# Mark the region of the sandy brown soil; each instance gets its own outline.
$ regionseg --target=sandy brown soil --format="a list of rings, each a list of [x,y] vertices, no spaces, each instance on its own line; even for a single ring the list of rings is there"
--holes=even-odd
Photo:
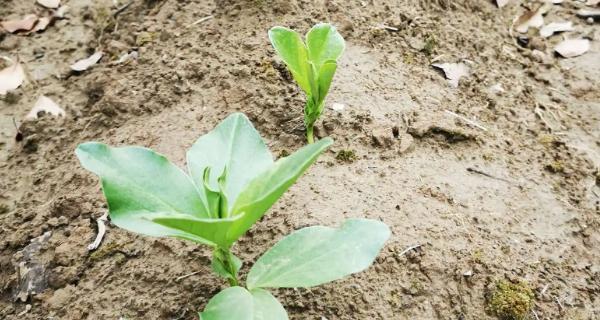
[[[391,226],[393,235],[373,267],[347,279],[309,290],[276,290],[292,319],[495,319],[486,301],[497,280],[526,281],[536,295],[530,319],[600,319],[600,43],[600,27],[573,16],[579,2],[570,1],[549,11],[547,20],[569,19],[577,25],[577,33],[593,39],[590,52],[570,60],[552,56],[541,62],[526,48],[517,47],[507,31],[513,18],[524,9],[514,4],[500,10],[488,0],[435,1],[245,0],[210,1],[206,0],[136,0],[115,18],[113,1],[64,0],[71,8],[68,16],[41,33],[28,36],[0,35],[0,55],[21,56],[32,80],[0,101],[0,319],[192,319],[226,283],[209,271],[210,250],[186,241],[141,237],[110,225],[101,248],[91,254],[86,248],[96,235],[96,219],[106,211],[98,179],[80,167],[73,152],[77,144],[92,139],[115,145],[134,144],[154,148],[183,167],[185,149],[234,110],[246,113],[277,155],[303,146],[302,108],[304,97],[270,47],[266,32],[273,25],[285,25],[304,32],[317,21],[335,22],[348,44],[326,105],[344,103],[344,111],[326,110],[318,134],[334,137],[335,144],[233,249],[244,261],[251,262],[286,233],[311,224],[338,225],[345,217],[379,218]],[[449,86],[440,73],[429,65],[432,58],[441,55],[444,63],[469,59],[473,72],[456,89]],[[23,302],[16,299],[20,281],[16,269],[22,261],[41,267],[40,291]],[[49,96],[66,109],[67,117],[22,121],[40,94]],[[0,17],[15,17],[41,10],[33,1],[4,0],[0,6]],[[108,52],[99,65],[81,74],[69,75],[68,66],[98,49]],[[139,47],[139,60],[123,65],[111,64],[122,52]],[[534,43],[549,53],[561,36]],[[457,119],[446,110],[477,121],[487,132]],[[338,160],[337,153],[350,150],[357,154],[354,161]],[[14,117],[25,139],[15,142]],[[49,231],[47,241],[38,246],[29,243]],[[495,94],[489,88],[499,82],[507,91]],[[215,18],[188,27],[207,14]],[[382,23],[398,31],[380,28]]]

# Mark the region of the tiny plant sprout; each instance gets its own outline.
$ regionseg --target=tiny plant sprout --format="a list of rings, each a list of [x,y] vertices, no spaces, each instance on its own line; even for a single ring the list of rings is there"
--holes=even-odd
[[[323,112],[325,98],[329,91],[331,83],[337,68],[337,61],[345,49],[345,43],[343,38],[331,24],[321,23],[314,26],[306,35],[305,43],[298,33],[290,29],[278,26],[272,28],[269,32],[269,38],[275,50],[288,67],[293,77],[300,87],[308,95],[304,110],[304,118],[308,143],[313,143],[314,139],[313,135],[314,125]]]
[[[99,176],[108,205],[111,220],[115,225],[133,232],[153,236],[169,236],[205,244],[213,248],[212,268],[215,273],[227,279],[231,286],[214,296],[199,315],[201,320],[288,320],[287,312],[266,288],[288,288],[316,286],[366,269],[374,260],[390,234],[389,228],[382,222],[366,219],[348,219],[337,229],[320,226],[307,227],[296,231],[282,239],[257,260],[248,273],[245,288],[241,283],[238,274],[243,262],[232,253],[233,243],[250,229],[332,142],[329,137],[308,145],[288,156],[275,161],[258,133],[244,115],[237,113],[229,116],[212,131],[198,139],[187,153],[188,174],[151,149],[139,147],[110,147],[101,143],[89,142],[79,145],[76,152],[82,166]]]

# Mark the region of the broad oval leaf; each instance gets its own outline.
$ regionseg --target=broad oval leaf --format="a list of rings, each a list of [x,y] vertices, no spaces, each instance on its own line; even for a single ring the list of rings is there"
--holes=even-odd
[[[310,66],[308,62],[308,51],[300,35],[296,32],[290,29],[278,26],[270,29],[269,32],[269,38],[274,48],[277,53],[288,67],[297,83],[305,92],[309,97],[312,93],[310,82]]]
[[[254,301],[254,320],[287,320],[288,318],[287,312],[285,310],[278,300],[269,292],[265,290],[261,289],[255,289],[250,291],[253,297]]]
[[[202,311],[199,315],[200,320],[254,320],[253,315],[254,303],[253,298],[249,291],[241,287],[236,286],[225,289],[213,297],[208,303],[203,312]]]
[[[235,113],[229,116],[210,132],[198,139],[187,153],[188,168],[195,184],[202,190],[203,186],[205,168],[210,167],[209,184],[213,190],[219,190],[218,180],[226,166],[227,171],[224,192],[229,203],[234,203],[242,189],[256,176],[273,164],[273,158],[259,134],[245,115],[241,113]],[[210,214],[215,217],[215,212]]]
[[[107,201],[112,222],[121,227],[130,231],[153,236],[182,236],[181,232],[155,224],[149,220],[149,216],[158,212],[170,212],[188,215],[199,218],[208,218],[207,209],[199,192],[186,174],[162,156],[149,149],[138,147],[129,147],[113,148],[101,143],[90,142],[79,145],[76,150],[76,154],[84,168],[100,176],[102,181],[103,191]]]
[[[231,287],[222,291],[212,298],[207,305],[204,311],[199,314],[200,320],[287,320],[288,318],[286,311],[282,306],[268,291],[260,289],[249,291],[241,287]]]
[[[261,218],[264,214],[300,176],[311,164],[315,162],[318,156],[334,142],[331,138],[325,138],[315,143],[307,145],[287,157],[278,160],[274,165],[250,182],[238,198],[233,207],[232,215],[244,214],[242,218],[236,221],[233,225],[230,235],[234,241],[246,232],[255,222]]]
[[[345,48],[345,42],[342,36],[338,32],[335,27],[330,24],[325,23],[321,23],[312,27],[306,36],[306,44],[308,48],[309,58],[315,65],[315,70],[320,70],[322,65],[331,60],[336,61],[342,54]]]
[[[259,258],[250,271],[247,278],[247,288],[288,287],[311,287],[342,278],[346,276],[366,269],[374,260],[390,235],[390,231],[386,224],[379,221],[366,219],[349,219],[338,229],[320,226],[303,228],[287,236],[281,240]]]

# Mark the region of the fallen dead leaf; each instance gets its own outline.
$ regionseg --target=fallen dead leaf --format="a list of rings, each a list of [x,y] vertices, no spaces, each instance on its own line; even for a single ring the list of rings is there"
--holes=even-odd
[[[590,49],[590,41],[587,39],[567,39],[558,44],[554,49],[555,51],[563,57],[568,58],[575,57],[583,54]]]
[[[553,22],[547,25],[543,26],[540,30],[540,36],[546,38],[551,36],[555,33],[561,32],[572,31],[573,27],[572,22],[568,21],[570,22]]]
[[[53,101],[49,98],[44,95],[40,96],[32,109],[25,117],[26,120],[32,120],[37,119],[40,112],[44,112],[54,116],[65,116],[65,111]]]
[[[74,71],[80,72],[86,70],[97,63],[102,57],[104,52],[98,51],[89,57],[78,61],[69,67]]]
[[[469,76],[469,68],[466,64],[462,63],[436,63],[431,66],[441,69],[444,73],[450,85],[454,87],[458,87],[459,81],[463,76]]]
[[[543,14],[547,12],[552,4],[553,3],[547,3],[540,6],[534,10],[528,10],[520,16],[516,18],[513,22],[513,28],[518,32],[523,33],[527,33],[529,28],[538,28],[542,27],[544,23]]]
[[[53,20],[49,17],[43,17],[38,20],[38,21],[35,25],[35,26],[30,32],[30,33],[34,33],[36,32],[45,30],[51,22]]]
[[[577,11],[577,16],[584,18],[592,18],[596,19],[600,18],[600,9],[579,9],[581,10]]]
[[[7,32],[14,33],[20,31],[30,31],[34,26],[38,20],[38,16],[34,14],[24,16],[21,20],[10,20],[1,22],[0,24]]]
[[[510,1],[511,0],[496,0],[496,3],[499,8],[501,8],[507,5]]]
[[[0,95],[5,95],[8,91],[13,90],[17,88],[24,82],[25,78],[25,73],[23,68],[18,60],[10,66],[0,71]],[[12,60],[8,59],[7,60],[12,62]]]
[[[37,3],[47,8],[54,9],[58,8],[60,5],[60,0],[37,0]]]
[[[52,16],[59,19],[63,19],[70,8],[66,5],[64,5],[55,10]]]

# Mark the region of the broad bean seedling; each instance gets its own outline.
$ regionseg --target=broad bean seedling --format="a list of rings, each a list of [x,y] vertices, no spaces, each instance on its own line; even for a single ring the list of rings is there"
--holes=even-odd
[[[306,35],[306,43],[298,33],[290,29],[278,26],[272,28],[269,32],[269,38],[275,50],[287,66],[298,85],[307,94],[307,100],[304,109],[304,121],[306,129],[307,140],[310,144],[314,142],[314,125],[324,110],[324,100],[329,91],[332,80],[337,69],[337,61],[345,49],[345,43],[343,38],[331,24],[321,23],[314,26]]]
[[[275,161],[259,134],[243,114],[237,113],[229,116],[212,131],[198,139],[187,153],[188,175],[161,155],[142,147],[111,147],[94,141],[80,144],[75,152],[83,166],[100,177],[111,220],[115,225],[133,232],[153,236],[170,236],[208,245],[213,249],[212,270],[227,279],[231,286],[214,296],[199,315],[201,320],[288,320],[286,310],[266,288],[288,288],[316,286],[366,269],[373,261],[391,233],[383,222],[365,219],[348,219],[337,229],[321,226],[305,227],[283,238],[258,259],[247,275],[246,286],[242,288],[238,274],[243,262],[231,252],[234,242],[249,230],[333,141],[328,137],[302,148],[290,155]]]

